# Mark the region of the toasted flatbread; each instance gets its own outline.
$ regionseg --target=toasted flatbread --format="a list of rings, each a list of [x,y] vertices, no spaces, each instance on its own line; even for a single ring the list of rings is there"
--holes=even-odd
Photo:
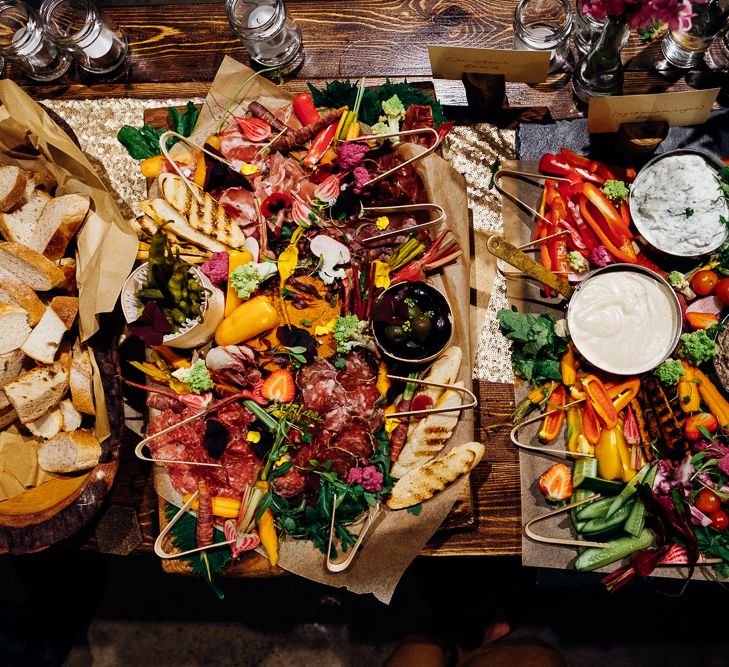
[[[149,229],[149,221],[151,220],[155,223],[155,227],[166,222],[165,230],[172,232],[177,238],[186,240],[211,252],[227,252],[228,247],[205,234],[192,228],[183,215],[169,203],[163,199],[146,200],[140,204],[140,208],[148,219],[144,219],[140,222],[145,230]]]
[[[417,468],[436,456],[448,442],[458,421],[460,415],[459,411],[432,414],[418,422],[413,432],[409,435],[399,456],[392,467],[392,475],[400,479],[411,470]],[[438,408],[456,407],[462,403],[462,395],[457,391],[450,389],[444,392],[433,407]],[[464,383],[460,382],[453,385],[457,387],[463,387]]]
[[[431,498],[437,493],[444,490],[473,469],[483,457],[485,450],[483,443],[469,442],[452,448],[447,454],[420,467],[413,470],[396,482],[386,503],[389,508],[395,510],[410,507]]]

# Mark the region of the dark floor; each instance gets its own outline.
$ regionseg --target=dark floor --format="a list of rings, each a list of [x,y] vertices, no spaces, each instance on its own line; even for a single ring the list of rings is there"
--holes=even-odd
[[[542,638],[560,649],[570,665],[729,665],[729,644],[723,612],[729,600],[728,592],[715,584],[693,581],[681,597],[673,597],[679,582],[647,580],[611,596],[602,591],[595,576],[523,569],[512,559],[420,559],[408,570],[389,608],[370,597],[356,596],[291,577],[267,580],[222,580],[226,598],[218,601],[201,579],[164,575],[152,556],[108,557],[95,554],[50,552],[32,556],[0,559],[0,594],[3,603],[0,624],[0,665],[175,665],[355,666],[380,664],[397,640],[408,632],[428,632],[472,648],[479,644],[484,629],[502,608],[516,634]]]

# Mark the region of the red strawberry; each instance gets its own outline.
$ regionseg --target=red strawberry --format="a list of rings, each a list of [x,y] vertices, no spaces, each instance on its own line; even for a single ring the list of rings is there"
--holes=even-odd
[[[261,142],[267,139],[272,134],[271,126],[266,122],[257,118],[247,118],[235,116],[234,118],[245,137],[251,141],[256,142]]]
[[[706,329],[718,323],[718,316],[713,313],[686,312],[686,320],[693,330]]]
[[[691,441],[696,441],[704,437],[699,428],[701,426],[711,434],[715,433],[718,427],[718,421],[713,414],[700,412],[689,415],[685,423],[684,429],[686,438]]]
[[[292,401],[295,396],[296,390],[293,377],[289,370],[283,369],[275,371],[265,379],[262,385],[261,390],[262,395],[267,399],[283,403]]]
[[[548,502],[556,502],[564,500],[570,497],[573,491],[572,478],[571,472],[568,466],[562,463],[557,463],[541,475],[539,479],[539,488],[545,496]]]

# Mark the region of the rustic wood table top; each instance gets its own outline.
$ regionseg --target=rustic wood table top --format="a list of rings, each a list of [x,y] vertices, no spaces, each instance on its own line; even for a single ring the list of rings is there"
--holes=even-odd
[[[305,60],[288,84],[292,90],[301,90],[307,81],[367,76],[372,85],[389,78],[407,77],[411,81],[429,80],[428,44],[499,48],[511,48],[513,36],[511,23],[516,0],[457,0],[453,2],[441,0],[287,0],[290,14],[302,31]],[[122,70],[110,76],[92,77],[72,68],[64,78],[52,84],[38,84],[23,78],[11,64],[6,65],[6,75],[20,82],[36,99],[125,97],[158,98],[204,96],[225,54],[247,63],[247,54],[227,23],[224,2],[145,5],[114,6],[115,0],[107,0],[105,12],[125,30],[130,42],[129,56]],[[431,555],[519,555],[521,547],[518,457],[509,443],[508,427],[499,425],[513,408],[513,388],[507,385],[478,381],[475,387],[480,400],[476,437],[487,444],[487,461],[472,473],[476,521],[474,529],[437,535],[425,552]],[[624,52],[626,59],[625,93],[653,92],[722,86],[720,101],[726,104],[729,57],[722,43],[715,43],[707,57],[707,66],[687,72],[662,67],[659,43],[643,44],[633,35]],[[149,469],[139,465],[127,447],[110,503],[135,508],[142,527],[142,550],[149,550],[157,531],[156,502]],[[562,72],[541,85],[507,84],[508,105],[543,111],[555,119],[580,115],[573,101],[569,75]],[[436,82],[436,90],[443,104],[462,106],[460,117],[466,117],[464,88],[460,82]],[[92,526],[74,539],[73,544],[94,544]]]

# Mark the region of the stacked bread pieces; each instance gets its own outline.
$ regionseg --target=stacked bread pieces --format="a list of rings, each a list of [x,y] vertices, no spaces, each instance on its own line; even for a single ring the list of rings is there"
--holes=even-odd
[[[85,415],[95,415],[90,350],[81,346],[74,329],[79,306],[75,283],[75,260],[68,256],[73,240],[86,219],[90,204],[88,197],[75,194],[52,196],[56,184],[51,174],[26,171],[16,166],[0,166],[0,173],[0,258],[0,430],[14,425],[45,441],[39,450],[39,463],[46,472],[67,473],[88,469],[97,465],[101,452],[100,444],[89,429],[82,429]]]

